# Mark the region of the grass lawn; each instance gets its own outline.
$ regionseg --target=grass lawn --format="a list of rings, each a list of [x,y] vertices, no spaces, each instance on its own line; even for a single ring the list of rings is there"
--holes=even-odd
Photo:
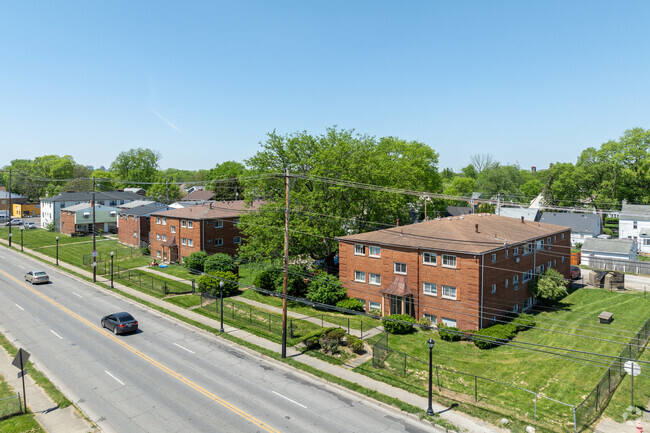
[[[570,357],[590,358],[578,360],[540,352],[543,348],[528,350],[516,347],[512,344],[488,350],[480,350],[470,342],[446,342],[439,339],[436,331],[418,332],[404,336],[389,335],[389,348],[408,354],[425,362],[407,359],[405,377],[400,377],[404,371],[404,356],[392,355],[386,360],[388,369],[374,369],[370,363],[360,367],[358,371],[383,380],[402,382],[407,389],[426,389],[428,352],[427,339],[433,337],[435,344],[433,354],[434,364],[440,367],[480,376],[529,390],[569,404],[580,404],[599,381],[612,360],[575,354]],[[515,341],[560,347],[617,356],[646,320],[650,311],[650,299],[644,299],[643,294],[627,293],[612,293],[604,290],[580,289],[565,298],[561,310],[536,314],[537,325],[535,329],[519,333]],[[507,413],[510,407],[519,409],[509,415],[531,420],[534,413],[534,395],[483,380],[478,380],[478,395],[481,403]],[[572,418],[570,409],[541,398],[537,407],[538,419],[548,428],[562,430]],[[474,398],[474,377],[440,372],[443,389],[461,392],[466,396],[457,395],[457,399]],[[597,315],[604,310],[614,313],[615,320],[609,325],[598,324]],[[638,401],[642,404],[650,399],[648,379],[644,385],[638,387]],[[593,339],[581,338],[575,334],[588,335]]]
[[[186,295],[182,295],[172,296],[165,298],[165,301],[181,307],[186,308],[194,307],[200,305],[201,301],[200,295],[195,295],[190,294]]]

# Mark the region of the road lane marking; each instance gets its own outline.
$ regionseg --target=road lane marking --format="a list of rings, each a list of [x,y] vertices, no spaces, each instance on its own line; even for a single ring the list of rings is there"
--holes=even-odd
[[[195,354],[195,352],[191,351],[191,350],[184,347],[176,343],[173,344],[184,350],[192,354]]]
[[[54,334],[57,337],[62,340],[63,340],[63,337],[56,333],[54,330],[50,329],[50,332]]]
[[[123,386],[126,384],[120,380],[108,371],[106,369],[105,372],[108,375]]]
[[[15,304],[18,308],[24,311],[24,308],[17,304]]]
[[[276,392],[277,391],[271,391],[275,394],[297,405],[305,409],[307,409],[307,407],[285,396],[281,394]]]
[[[72,294],[78,297],[83,299],[82,296],[74,292],[71,292]]]
[[[47,302],[69,315],[75,318],[95,331],[112,340],[116,343],[152,365],[213,401],[262,429],[270,433],[280,433],[279,431],[254,417],[236,406],[214,394],[183,376],[132,346],[123,341],[115,335],[107,333],[99,326],[82,317],[78,314],[50,298],[24,282],[5,272],[0,269],[1,274],[14,281]]]

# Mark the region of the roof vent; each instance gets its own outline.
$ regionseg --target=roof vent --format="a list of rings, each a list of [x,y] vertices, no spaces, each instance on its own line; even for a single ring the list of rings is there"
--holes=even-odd
[[[475,224],[475,232],[478,233],[479,231],[479,224]]]
[[[524,223],[525,223],[524,216],[521,216],[521,222]]]
[[[452,217],[447,217],[447,221],[448,219],[450,222],[451,218]]]
[[[465,218],[462,216],[459,217],[461,220]]]

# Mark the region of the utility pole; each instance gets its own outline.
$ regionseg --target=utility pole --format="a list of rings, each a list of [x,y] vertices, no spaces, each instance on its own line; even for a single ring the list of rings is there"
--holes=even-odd
[[[167,177],[166,182],[166,204],[169,204],[169,180]]]
[[[92,219],[93,241],[92,262],[93,272],[93,282],[96,282],[96,266],[97,262],[96,261],[97,257],[96,244],[96,229],[95,224],[96,226],[95,207],[95,178],[93,175],[92,180]]]
[[[289,241],[289,169],[286,169],[285,176],[285,221],[284,244],[284,264],[283,287],[282,328],[282,345],[281,358],[286,358],[287,311],[287,297],[288,275],[288,263]]]
[[[12,209],[12,191],[11,187],[12,173],[10,169],[9,172],[9,208],[7,211],[7,217],[9,224],[9,239],[8,244],[10,248],[12,245],[12,225],[11,221]]]

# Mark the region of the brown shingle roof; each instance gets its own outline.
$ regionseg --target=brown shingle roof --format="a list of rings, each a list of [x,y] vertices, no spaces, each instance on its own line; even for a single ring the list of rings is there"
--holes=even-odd
[[[205,203],[200,205],[192,206],[184,208],[173,209],[165,211],[151,213],[151,216],[158,216],[196,220],[210,219],[229,218],[237,217],[248,212],[257,210],[263,201],[255,201],[248,206],[242,199],[238,201],[225,201]]]
[[[210,200],[214,197],[214,193],[212,191],[202,190],[195,190],[186,196],[183,200],[188,200],[205,201]]]
[[[405,275],[396,275],[393,281],[390,286],[381,292],[385,294],[403,297],[405,296],[412,295],[412,291],[408,288],[407,279]]]
[[[501,248],[506,244],[516,244],[559,233],[568,230],[568,227],[536,222],[527,221],[523,222],[519,219],[489,214],[476,214],[456,217],[449,217],[403,226],[337,238],[343,242],[362,242],[371,244],[418,249],[427,249],[478,254]],[[478,224],[478,233],[475,229]]]
[[[168,247],[177,246],[175,235],[172,235],[169,240],[162,244],[163,247]]]

